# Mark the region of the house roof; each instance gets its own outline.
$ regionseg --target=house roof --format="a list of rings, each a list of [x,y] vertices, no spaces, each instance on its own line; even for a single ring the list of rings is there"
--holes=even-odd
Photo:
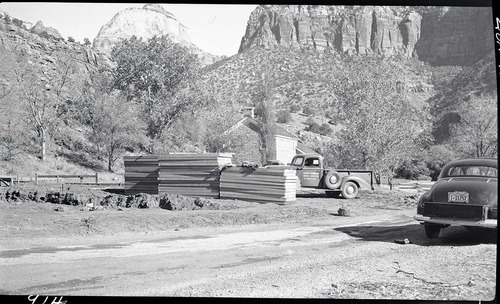
[[[318,154],[318,153],[301,142],[297,142],[296,150],[300,152],[300,154]]]
[[[234,131],[243,125],[245,125],[251,129],[256,132],[259,132],[262,126],[262,122],[254,118],[247,116],[243,118],[229,129],[223,133],[225,134],[230,133]],[[281,127],[277,125],[276,126],[276,135],[280,135],[286,137],[296,140],[299,138]]]

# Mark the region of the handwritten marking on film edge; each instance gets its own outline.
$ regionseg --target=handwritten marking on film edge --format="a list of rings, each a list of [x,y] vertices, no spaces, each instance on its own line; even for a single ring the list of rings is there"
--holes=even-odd
[[[56,296],[54,296],[52,300],[52,302],[46,300],[53,297],[45,296],[45,298],[42,303],[41,300],[44,298],[42,297],[38,303],[43,304],[66,304],[67,301],[63,301],[63,296],[60,296],[59,298]],[[29,294],[28,299],[32,304],[36,304],[37,301],[39,297],[39,295],[30,295]]]
[[[500,18],[498,17],[496,17],[495,20],[496,20],[496,24],[495,28],[496,32],[495,35],[496,44],[498,44],[500,45]],[[500,52],[500,47],[499,47],[497,51]],[[500,68],[500,65],[499,66]]]

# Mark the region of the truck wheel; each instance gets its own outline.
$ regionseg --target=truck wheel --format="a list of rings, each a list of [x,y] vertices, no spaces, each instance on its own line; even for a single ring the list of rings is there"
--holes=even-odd
[[[339,191],[325,191],[326,195],[329,197],[334,198],[338,198],[340,196],[341,192]]]
[[[345,199],[351,199],[356,198],[359,192],[359,190],[358,185],[351,181],[349,181],[345,183],[341,191],[342,195]]]
[[[424,224],[425,232],[427,237],[431,239],[434,239],[438,237],[440,233],[441,227],[440,225],[428,224]]]
[[[327,188],[330,189],[337,189],[339,186],[341,182],[341,180],[340,176],[337,172],[333,171],[331,171],[327,173],[324,179],[324,183]]]

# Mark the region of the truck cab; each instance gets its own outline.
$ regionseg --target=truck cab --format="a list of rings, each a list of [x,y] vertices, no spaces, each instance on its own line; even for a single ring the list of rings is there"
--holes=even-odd
[[[300,155],[296,155],[292,160],[291,165],[296,167],[297,171],[297,176],[300,181],[301,187],[316,188],[321,188],[323,180],[324,173],[323,158],[321,155],[311,154],[304,154]]]
[[[306,188],[325,189],[328,196],[333,197],[338,197],[341,195],[347,199],[357,198],[360,188],[374,190],[373,183],[373,176],[372,171],[363,170],[337,169],[326,169],[324,165],[324,160],[322,156],[318,154],[299,154],[294,156],[289,166],[296,169],[299,184],[298,188]]]

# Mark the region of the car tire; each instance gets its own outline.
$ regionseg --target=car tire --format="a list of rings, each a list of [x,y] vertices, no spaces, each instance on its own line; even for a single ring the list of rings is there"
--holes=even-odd
[[[333,198],[337,198],[341,195],[341,191],[325,191],[326,195],[329,197]]]
[[[430,239],[434,239],[438,237],[440,233],[441,228],[443,228],[439,225],[431,224],[426,224],[424,225],[426,236]]]
[[[343,186],[341,190],[342,196],[346,199],[353,199],[357,197],[359,192],[359,188],[357,184],[351,181],[347,181]]]
[[[333,171],[329,171],[326,175],[324,179],[324,183],[327,188],[332,190],[334,189],[338,189],[341,183],[341,179],[339,174],[337,172]]]

